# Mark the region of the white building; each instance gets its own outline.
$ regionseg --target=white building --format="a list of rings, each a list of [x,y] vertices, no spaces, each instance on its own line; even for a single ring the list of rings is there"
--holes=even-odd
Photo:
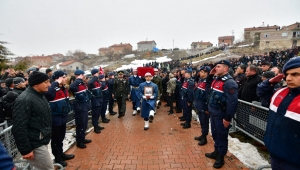
[[[60,64],[59,63],[59,68],[64,71],[68,72],[72,72],[79,69],[84,70],[86,70],[88,67],[84,64],[78,61],[74,60],[70,60],[65,62],[64,62]]]
[[[141,41],[137,43],[137,51],[145,52],[146,51],[150,51],[154,48],[152,47],[156,47],[156,43],[153,39],[152,41]]]

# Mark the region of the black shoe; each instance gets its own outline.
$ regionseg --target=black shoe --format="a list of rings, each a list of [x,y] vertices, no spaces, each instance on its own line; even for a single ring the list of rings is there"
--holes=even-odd
[[[186,129],[191,128],[191,125],[186,123],[183,127],[183,129]]]
[[[214,159],[216,160],[218,155],[217,151],[215,151],[211,153],[205,153],[205,156],[209,158]]]
[[[84,139],[83,143],[85,144],[90,143],[93,141],[89,139]]]
[[[57,163],[63,166],[64,167],[68,166],[67,165],[67,163],[66,162],[62,160],[61,156],[57,156],[56,158],[55,156],[55,163]]]
[[[185,118],[181,118],[180,121],[186,121],[186,119]]]
[[[206,144],[207,144],[207,140],[206,136],[203,136],[199,142],[198,145],[202,146]]]
[[[137,110],[137,115],[141,114],[140,113],[140,110]]]
[[[194,137],[194,139],[200,141],[202,139],[202,135],[200,136]]]
[[[184,116],[180,116],[180,117],[177,118],[180,119],[184,118]]]
[[[100,133],[102,132],[100,130],[99,127],[94,127],[94,132],[99,134]]]
[[[110,112],[110,115],[116,115],[118,113],[116,112]]]
[[[66,154],[65,153],[61,154],[62,161],[63,160],[69,160],[74,158],[76,156],[73,154]]]
[[[105,119],[102,119],[102,123],[109,123],[109,120]]]
[[[151,114],[149,117],[149,122],[152,122],[154,118],[153,114],[152,116]]]
[[[86,145],[82,142],[78,143],[75,145],[80,148],[86,148]]]
[[[213,167],[218,169],[222,167],[224,164],[224,156],[222,156],[218,155],[216,161],[213,166]]]
[[[172,115],[173,113],[174,112],[169,112],[168,115]]]
[[[104,127],[98,126],[99,130],[101,130],[106,129]]]
[[[125,114],[126,113],[120,113],[118,117],[119,118],[123,117]]]
[[[148,130],[150,128],[148,127],[144,127],[144,130]]]
[[[176,113],[181,113],[183,111],[179,110],[176,110]]]
[[[179,124],[182,126],[186,125],[185,124],[185,122]]]

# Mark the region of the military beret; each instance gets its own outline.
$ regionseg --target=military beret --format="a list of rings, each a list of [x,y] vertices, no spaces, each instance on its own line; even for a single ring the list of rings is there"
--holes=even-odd
[[[108,76],[113,76],[115,74],[113,72],[109,72]]]
[[[285,75],[286,71],[287,71],[291,69],[292,69],[300,67],[300,57],[298,56],[296,57],[294,57],[289,60],[284,66],[283,68],[283,72]]]
[[[99,70],[97,69],[92,69],[91,72],[92,76],[93,75],[99,72]]]
[[[116,73],[120,74],[124,74],[124,72],[125,71],[121,70]]]
[[[230,62],[227,60],[221,60],[215,64],[223,64],[228,66],[229,68],[231,66]]]
[[[58,70],[54,72],[52,76],[53,81],[54,80],[58,79],[58,78],[63,76],[67,74],[61,70]]]
[[[185,73],[190,73],[191,74],[193,72],[191,71],[193,70],[187,69]]]
[[[105,77],[102,73],[100,76],[99,74],[99,77],[97,78],[102,79]]]
[[[77,75],[83,74],[84,76],[84,71],[83,70],[79,70],[79,69],[75,71],[74,74]]]
[[[202,66],[200,69],[200,71],[203,70],[207,72],[210,72],[211,70],[209,66]]]

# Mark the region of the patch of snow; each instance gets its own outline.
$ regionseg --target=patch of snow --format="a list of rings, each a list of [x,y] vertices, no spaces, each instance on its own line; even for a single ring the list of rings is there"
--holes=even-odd
[[[219,55],[208,57],[209,58],[205,58],[201,60],[192,62],[192,64],[199,63],[199,62],[211,59],[218,58],[216,57],[224,56],[224,54],[217,54]]]

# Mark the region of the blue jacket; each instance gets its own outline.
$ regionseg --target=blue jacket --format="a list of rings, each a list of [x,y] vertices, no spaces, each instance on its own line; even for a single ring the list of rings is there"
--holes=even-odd
[[[185,79],[182,85],[182,87],[180,93],[182,99],[187,99],[187,102],[191,104],[193,103],[194,97],[194,85],[195,87],[194,80],[190,78],[189,79]]]
[[[210,92],[208,98],[208,108],[209,112],[212,117],[219,117],[224,119],[227,121],[231,121],[232,118],[236,112],[238,104],[238,86],[237,84],[232,78],[229,74],[227,74],[220,77],[218,77],[212,82]]]
[[[2,144],[0,141],[0,143],[0,169],[3,170],[12,170],[14,167],[13,158],[12,160],[11,156],[9,156],[5,148]]]
[[[101,106],[103,101],[102,85],[97,76],[93,76],[88,83],[88,90],[90,91],[91,95],[91,104],[93,107],[96,106]]]
[[[110,96],[112,95],[110,94],[108,86],[106,81],[100,81],[101,85],[101,88],[103,96],[103,101],[108,101]]]
[[[209,92],[210,87],[208,83],[207,84],[206,79],[199,79],[197,86],[195,89],[194,93],[195,99],[195,106],[198,111],[206,111],[208,110],[207,101],[207,96]]]
[[[59,83],[54,81],[55,82],[52,82],[50,87],[48,88],[48,92],[45,93],[45,96],[49,102],[50,107],[52,112],[52,125],[55,126],[60,126],[66,123],[68,114],[71,110],[71,106],[70,106],[68,90],[63,86],[61,87],[59,87]]]
[[[113,91],[114,85],[114,81],[115,79],[114,78],[110,78],[110,80],[109,78],[107,82],[109,94],[111,95]]]
[[[257,87],[256,91],[257,95],[260,99],[258,100],[261,102],[262,106],[267,107],[268,109],[270,102],[271,98],[274,92],[280,88],[280,84],[278,83],[274,85],[272,85],[269,83],[269,79],[265,80],[257,85]]]
[[[72,93],[73,93],[75,97],[75,102],[74,100],[73,105],[74,111],[79,112],[83,111],[84,112],[89,111],[91,107],[90,101],[91,95],[82,79],[76,79],[70,86],[69,88]]]
[[[294,89],[284,88],[277,91],[273,96],[270,104],[269,113],[266,130],[264,138],[264,142],[271,156],[272,157],[276,157],[284,160],[299,167],[300,167],[300,115],[300,111],[299,107],[300,99],[300,87]]]

